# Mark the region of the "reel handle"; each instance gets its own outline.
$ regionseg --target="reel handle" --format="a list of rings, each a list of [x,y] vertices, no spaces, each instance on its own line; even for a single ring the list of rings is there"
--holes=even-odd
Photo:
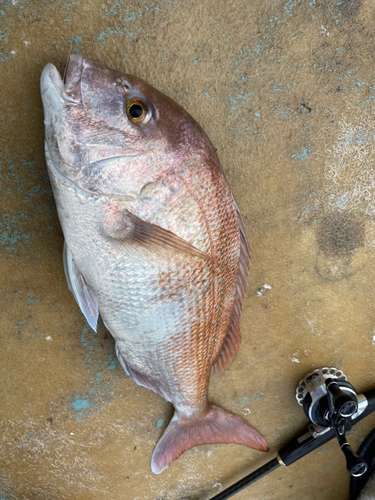
[[[327,394],[329,399],[329,406],[331,413],[331,418],[333,413],[336,413],[339,417],[348,418],[355,414],[358,410],[358,401],[356,396],[347,393],[343,391],[335,380],[331,378],[327,378],[325,382],[327,390]]]
[[[347,469],[350,475],[354,477],[358,477],[361,476],[367,472],[368,466],[364,459],[360,457],[355,453],[354,453],[349,444],[349,443],[345,442],[341,447],[341,449],[345,456],[346,460]]]
[[[335,380],[328,378],[325,381],[327,391],[329,414],[329,418],[336,431],[336,434],[341,450],[345,456],[347,469],[350,475],[354,477],[359,477],[366,473],[368,466],[364,459],[355,454],[346,439],[345,434],[346,430],[350,430],[351,426],[351,418],[358,410],[358,398],[356,392],[352,395],[344,392]]]

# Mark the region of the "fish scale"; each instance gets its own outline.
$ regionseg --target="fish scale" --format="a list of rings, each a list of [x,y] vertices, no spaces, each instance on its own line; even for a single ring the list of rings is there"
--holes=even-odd
[[[185,451],[198,444],[234,442],[262,450],[268,449],[263,436],[245,420],[208,402],[208,385],[212,371],[223,372],[233,361],[240,342],[239,321],[251,256],[243,222],[214,150],[205,133],[193,118],[175,102],[138,78],[122,74],[88,58],[72,54],[68,67],[65,85],[54,65],[46,65],[41,78],[41,90],[45,114],[46,160],[64,237],[64,267],[69,287],[88,322],[95,330],[99,314],[116,342],[116,352],[122,367],[138,384],[158,393],[173,404],[175,413],[154,451],[151,463],[152,472],[160,473]]]

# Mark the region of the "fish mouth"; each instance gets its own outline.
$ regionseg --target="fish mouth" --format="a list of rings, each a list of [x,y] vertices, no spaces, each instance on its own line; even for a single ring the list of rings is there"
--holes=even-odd
[[[81,81],[84,65],[84,57],[79,54],[71,54],[65,73],[65,82],[62,78],[56,67],[52,64],[47,64],[42,73],[41,80],[41,89],[43,95],[43,90],[53,87],[56,92],[63,101],[69,102],[82,103],[81,88]]]

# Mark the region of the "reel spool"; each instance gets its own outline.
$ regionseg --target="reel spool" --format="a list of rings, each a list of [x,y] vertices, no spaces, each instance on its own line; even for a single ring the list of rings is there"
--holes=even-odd
[[[347,381],[347,377],[341,370],[326,367],[314,371],[306,375],[300,382],[296,391],[296,398],[299,405],[302,406],[307,417],[312,423],[316,433],[320,434],[327,431],[332,428],[335,429],[340,448],[346,458],[347,468],[351,476],[357,477],[363,475],[367,470],[367,464],[363,459],[354,453],[346,439],[345,434],[352,426],[351,422],[359,413],[358,398],[355,388]]]
[[[329,407],[328,402],[326,380],[330,379],[334,380],[342,391],[349,396],[354,397],[358,405],[358,400],[356,392],[353,386],[347,381],[347,377],[342,371],[335,368],[324,367],[316,370],[306,375],[300,382],[296,390],[296,398],[299,405],[302,406],[307,418],[314,424],[324,427],[331,427],[332,425],[329,420]]]

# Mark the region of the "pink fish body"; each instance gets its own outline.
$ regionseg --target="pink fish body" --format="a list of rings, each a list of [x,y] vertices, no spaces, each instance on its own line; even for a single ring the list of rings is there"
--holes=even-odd
[[[138,384],[153,390],[173,404],[176,412],[157,445],[152,458],[152,471],[159,473],[184,451],[197,444],[234,442],[262,450],[268,449],[263,436],[245,420],[208,402],[208,385],[211,372],[222,373],[234,360],[240,341],[239,322],[251,257],[243,221],[222,171],[215,151],[205,133],[193,118],[175,102],[138,78],[120,73],[90,59],[75,54],[70,58],[65,85],[54,65],[48,64],[42,73],[41,88],[45,114],[45,150],[49,174],[65,239],[64,266],[69,287],[88,322],[95,330],[99,313],[116,342],[116,353],[123,368]]]

